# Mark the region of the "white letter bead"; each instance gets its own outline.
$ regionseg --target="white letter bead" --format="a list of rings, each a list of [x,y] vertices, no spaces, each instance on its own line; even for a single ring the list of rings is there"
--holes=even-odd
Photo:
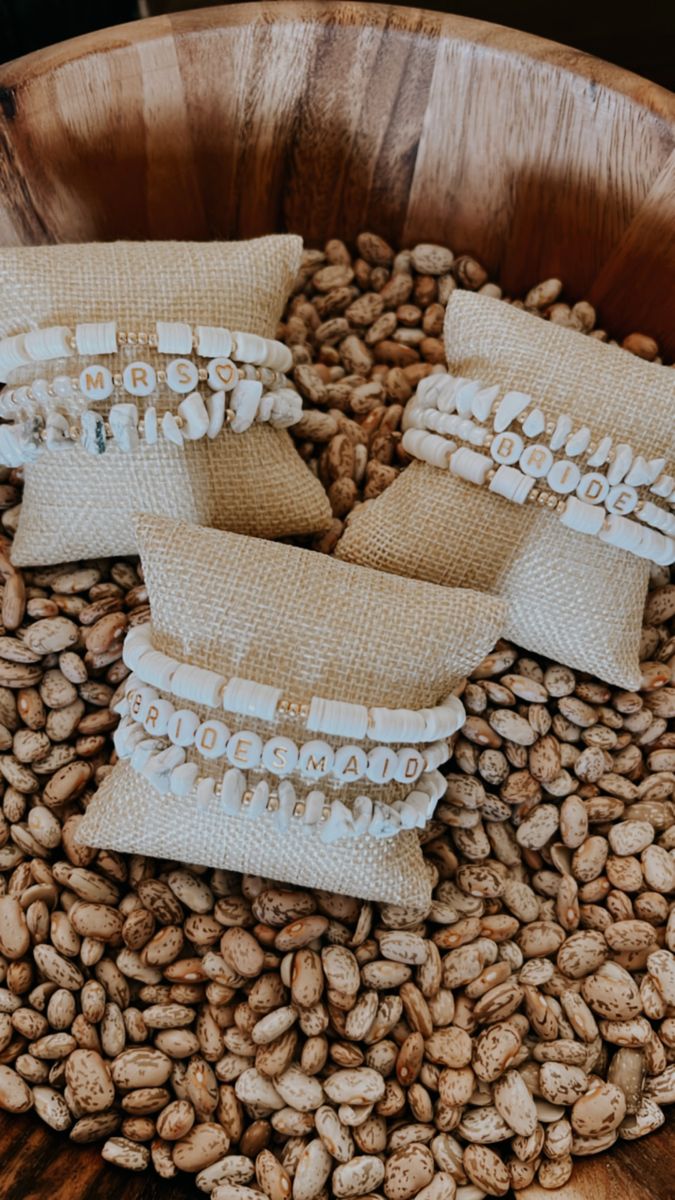
[[[398,757],[397,768],[395,777],[398,783],[411,783],[416,781],[420,776],[424,770],[424,760],[421,754],[413,748],[406,747],[398,751]]]
[[[555,463],[547,476],[547,482],[552,491],[558,494],[566,495],[575,491],[581,479],[581,474],[577,465],[569,460],[560,460]]]
[[[492,459],[500,465],[512,465],[518,461],[524,449],[523,439],[517,433],[505,432],[497,434],[491,444],[490,451]]]
[[[112,394],[113,388],[112,374],[106,366],[96,364],[85,367],[81,372],[79,378],[79,384],[80,390],[85,397],[94,401],[101,401],[107,398]]]
[[[378,784],[385,784],[390,782],[395,778],[398,767],[398,757],[395,751],[385,746],[377,746],[369,751],[366,775],[369,780]]]
[[[238,372],[234,363],[228,357],[217,357],[212,359],[208,366],[207,373],[208,382],[211,388],[215,391],[221,390],[228,391],[233,389],[236,385],[238,381]]]
[[[192,353],[192,331],[190,325],[185,323],[156,321],[157,347],[159,353],[176,354],[182,355]]]
[[[228,760],[232,765],[241,769],[251,769],[257,767],[260,762],[263,746],[262,740],[259,735],[252,731],[242,730],[232,734],[228,741],[226,751]]]
[[[368,763],[367,755],[361,747],[354,745],[341,746],[336,752],[333,771],[336,778],[342,782],[356,781],[365,775]]]
[[[174,712],[173,706],[167,699],[158,699],[151,702],[148,707],[143,724],[147,732],[158,737],[164,736],[167,732],[169,722]]]
[[[177,393],[186,394],[194,390],[197,386],[199,379],[198,369],[192,361],[185,358],[178,358],[169,362],[166,368],[166,380],[170,389]]]
[[[221,327],[202,326],[198,325],[196,329],[197,341],[197,352],[200,357],[211,358],[221,357],[229,358],[232,348],[232,335],[228,329]]]
[[[154,689],[148,687],[138,688],[134,701],[131,706],[131,713],[136,719],[142,723],[145,721],[150,705],[156,701],[158,697]]]
[[[136,361],[127,365],[123,372],[123,382],[125,390],[130,394],[139,397],[144,397],[152,394],[156,386],[156,372],[148,362]]]
[[[526,474],[534,478],[541,478],[547,475],[553,464],[553,455],[551,451],[545,444],[536,443],[525,448],[519,460],[519,467]]]
[[[588,504],[594,505],[603,504],[609,493],[609,484],[605,476],[598,472],[589,472],[583,475],[576,490],[576,494],[580,499]]]
[[[208,719],[199,725],[195,734],[195,745],[200,754],[206,758],[212,759],[221,758],[225,754],[231,732],[224,723],[214,719]]]
[[[185,747],[192,745],[198,728],[200,724],[198,716],[194,712],[184,709],[175,710],[169,721],[167,729],[167,735],[173,744]]]
[[[638,494],[635,488],[626,484],[619,484],[611,489],[605,503],[605,507],[610,513],[622,515],[626,515],[634,511],[638,502]]]
[[[276,775],[286,775],[296,769],[298,758],[298,750],[295,744],[289,737],[277,736],[265,742],[262,753],[262,762],[264,767]]]
[[[75,330],[75,341],[78,354],[87,355],[111,354],[117,352],[117,334],[116,321],[77,324]]]
[[[327,742],[318,739],[304,743],[300,749],[298,765],[300,770],[307,778],[314,779],[321,778],[332,771],[334,760],[334,752],[332,748]]]

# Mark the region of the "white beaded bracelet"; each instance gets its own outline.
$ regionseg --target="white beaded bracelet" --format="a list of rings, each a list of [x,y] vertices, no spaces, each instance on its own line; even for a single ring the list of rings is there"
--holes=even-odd
[[[115,321],[76,324],[74,329],[68,326],[53,326],[7,337],[0,340],[0,380],[6,381],[12,370],[37,362],[68,358],[76,354],[83,356],[114,354],[127,346],[148,346],[161,354],[184,355],[195,353],[198,357],[232,359],[285,372],[291,369],[293,362],[291,351],[279,341],[240,331],[231,331],[225,328],[199,325],[194,328],[187,323],[157,321],[153,332],[120,332]]]
[[[147,445],[154,445],[162,438],[180,447],[187,441],[216,438],[225,428],[236,434],[244,433],[254,424],[268,423],[272,428],[285,429],[296,423],[302,415],[302,400],[298,393],[290,387],[264,392],[262,382],[242,379],[230,393],[212,392],[204,398],[197,391],[183,398],[175,412],[167,411],[160,417],[153,405],[140,411],[135,403],[113,404],[106,415],[88,408],[72,419],[56,409],[45,417],[35,416],[10,424],[0,425],[0,464],[16,467],[36,460],[42,452],[68,449],[80,444],[86,452],[94,456],[102,455],[111,441],[124,453],[136,452],[142,441]]]
[[[412,785],[424,774],[447,762],[450,756],[449,743],[440,740],[425,745],[421,751],[411,746],[403,746],[397,751],[388,746],[376,745],[368,750],[354,743],[335,748],[321,739],[312,739],[299,746],[290,738],[276,735],[265,741],[254,731],[243,729],[233,732],[220,720],[210,717],[202,721],[193,710],[177,708],[151,687],[138,685],[132,675],[123,698],[114,708],[117,713],[141,725],[148,737],[165,738],[172,744],[186,749],[194,746],[200,755],[209,760],[227,759],[230,765],[244,769],[263,768],[275,775],[282,776],[297,772],[303,778],[315,780],[329,776],[343,784],[366,778],[373,783],[384,785],[393,782]]]
[[[386,805],[365,795],[358,796],[350,809],[338,798],[328,799],[323,791],[313,789],[300,798],[289,778],[280,779],[277,789],[271,789],[266,779],[255,780],[236,767],[227,770],[219,782],[211,776],[200,776],[198,763],[187,763],[185,749],[156,738],[148,738],[141,726],[125,716],[114,734],[115,749],[120,759],[124,759],[161,794],[193,799],[199,804],[218,804],[229,816],[255,818],[267,813],[273,814],[278,832],[287,832],[293,820],[301,827],[318,827],[319,838],[325,845],[347,838],[370,836],[378,839],[392,837],[407,829],[422,828],[433,815],[438,801],[446,791],[446,779],[437,771],[429,771],[404,799]]]
[[[450,695],[434,708],[417,710],[368,707],[314,696],[308,703],[285,698],[280,689],[238,678],[227,680],[222,676],[204,668],[183,664],[153,648],[150,627],[148,623],[131,629],[124,641],[123,660],[142,682],[169,692],[176,696],[237,714],[271,721],[282,715],[301,718],[309,731],[360,740],[365,738],[390,743],[427,743],[449,738],[460,729],[466,718],[464,707],[456,696]]]
[[[647,488],[655,495],[675,505],[675,478],[665,472],[666,457],[647,460],[623,442],[612,449],[612,437],[604,437],[597,446],[591,443],[592,433],[586,425],[574,431],[572,419],[563,413],[556,422],[547,422],[545,415],[526,393],[507,391],[494,409],[500,389],[476,381],[439,373],[422,380],[405,413],[402,445],[410,455],[474,484],[489,486],[490,490],[516,504],[535,503],[556,511],[564,525],[579,532],[597,535],[602,541],[665,566],[675,561],[675,515],[650,500],[640,498],[639,489]],[[583,457],[591,470],[583,474],[574,459]],[[525,438],[536,439],[546,435],[548,441],[525,445]],[[521,434],[510,428],[515,421],[521,426]],[[555,459],[554,454],[564,449],[565,459]],[[630,512],[639,518],[639,523],[626,518]],[[492,429],[486,425],[492,414]],[[605,466],[605,474],[596,469]]]

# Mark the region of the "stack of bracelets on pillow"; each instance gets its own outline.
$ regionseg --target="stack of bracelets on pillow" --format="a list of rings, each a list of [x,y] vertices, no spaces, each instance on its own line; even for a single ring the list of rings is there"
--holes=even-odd
[[[114,320],[34,330],[0,340],[0,381],[19,371],[22,378],[0,394],[0,415],[13,423],[0,426],[0,462],[13,468],[34,460],[45,450],[65,449],[79,444],[91,455],[102,455],[111,442],[123,452],[133,452],[143,442],[151,446],[162,438],[178,446],[205,437],[214,438],[225,429],[242,434],[254,423],[268,422],[275,428],[287,428],[299,420],[303,402],[284,374],[293,365],[289,348],[275,340],[222,327],[158,321],[151,332],[120,331]],[[27,368],[46,361],[62,373],[47,378],[26,379]],[[78,356],[77,374],[66,374],[69,359]],[[101,356],[116,356],[111,367],[99,361]],[[192,357],[209,360],[199,366]],[[144,401],[140,411],[136,399]]]
[[[465,722],[465,708],[454,694],[434,707],[420,710],[376,708],[314,696],[305,702],[285,698],[281,689],[236,677],[230,678],[176,659],[153,648],[150,624],[133,628],[126,636],[123,659],[130,672],[123,699],[114,708],[122,719],[114,735],[115,751],[160,792],[193,799],[199,803],[221,803],[227,815],[252,817],[274,812],[278,830],[286,831],[294,817],[306,825],[318,825],[321,841],[329,843],[343,837],[392,837],[405,829],[424,828],[447,789],[447,780],[438,768],[448,762],[452,751],[448,742]],[[295,718],[308,734],[306,741],[272,733],[268,738],[250,728],[232,729],[221,720],[224,714],[246,717],[250,723],[275,723],[278,718]],[[391,804],[377,797],[385,784],[409,785],[404,797]],[[375,795],[358,794],[350,810],[339,796],[352,783]],[[180,701],[217,710],[204,720]],[[352,741],[333,746],[320,735]],[[198,761],[187,761],[190,747],[197,751]],[[160,696],[157,689],[170,694],[176,702]]]
[[[595,443],[588,425],[577,427],[566,413],[551,421],[528,393],[511,391],[500,397],[499,386],[485,387],[480,381],[438,373],[423,379],[405,411],[402,445],[411,456],[448,471],[461,479],[482,486],[516,504],[533,503],[556,512],[563,524],[574,531],[597,536],[602,542],[664,566],[675,562],[675,515],[665,507],[675,505],[675,478],[668,473],[666,457],[647,460],[630,446],[607,435]]]

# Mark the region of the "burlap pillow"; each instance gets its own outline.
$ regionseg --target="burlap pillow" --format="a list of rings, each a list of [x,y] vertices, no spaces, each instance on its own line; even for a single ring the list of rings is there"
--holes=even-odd
[[[311,551],[225,534],[142,514],[136,528],[152,613],[153,648],[182,662],[282,689],[284,695],[306,700],[316,696],[368,706],[425,709],[447,697],[493,645],[501,629],[503,605],[497,600],[469,591],[443,589],[340,563]],[[325,844],[320,825],[307,824],[309,816],[294,815],[287,833],[279,832],[276,815],[266,812],[259,816],[227,815],[221,799],[180,798],[160,793],[127,762],[116,765],[88,807],[80,833],[85,844],[211,865],[382,901],[424,905],[431,896],[415,828],[388,837],[352,836]],[[308,732],[304,717],[277,716],[271,720],[232,715],[223,702],[218,709],[175,699],[178,688],[158,695],[199,713],[199,720],[220,718],[231,731],[249,730],[264,739],[285,735],[298,744],[327,735]],[[312,788],[321,788],[327,803],[339,798],[349,809],[363,792],[388,807],[411,792],[403,783],[339,782],[327,775],[313,785],[294,770],[288,777],[304,802]],[[228,761],[201,757],[192,747],[187,758],[220,781]],[[264,778],[280,783],[261,767],[247,773],[247,787]],[[351,737],[327,737],[333,749],[356,741]],[[364,737],[358,744],[371,750],[373,742]]]
[[[482,589],[501,596],[507,603],[506,636],[528,649],[622,687],[636,688],[640,680],[638,653],[649,566],[643,559],[566,528],[554,513],[510,502],[439,467],[415,460],[383,495],[354,514],[336,552],[338,558],[441,584]],[[616,443],[628,443],[642,456],[674,460],[675,372],[512,307],[499,300],[457,290],[448,305],[445,328],[448,369],[454,374],[500,386],[500,395],[511,389],[530,394],[554,423],[563,412],[571,416],[574,427],[589,426],[595,446],[609,433]]]
[[[126,455],[112,443],[101,457],[92,457],[79,445],[61,453],[49,452],[25,467],[25,490],[19,528],[12,548],[17,565],[49,564],[83,557],[122,555],[136,551],[130,513],[142,509],[262,537],[308,534],[328,527],[331,514],[324,491],[297,454],[287,431],[258,424],[242,435],[226,433],[177,446],[164,439]],[[116,320],[119,328],[145,330],[157,320],[224,326],[272,338],[300,261],[301,241],[297,236],[273,236],[236,243],[123,243],[0,249],[0,337],[53,325]],[[16,385],[61,374],[76,375],[89,360],[76,355],[65,360],[40,363],[15,371],[10,378]],[[128,348],[123,355],[107,355],[104,361],[111,371],[121,370],[130,355],[162,366],[160,358],[145,347]],[[155,402],[159,414],[172,404],[161,399]]]

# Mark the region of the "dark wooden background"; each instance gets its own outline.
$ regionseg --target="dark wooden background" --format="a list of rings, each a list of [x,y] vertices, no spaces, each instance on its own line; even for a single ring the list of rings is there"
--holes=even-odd
[[[428,0],[417,7],[456,13],[524,30],[580,49],[630,69],[675,91],[675,0],[648,0],[637,5],[618,4],[616,0],[493,0]],[[152,15],[208,6],[220,0],[0,0],[0,61],[6,61],[19,55],[77,34],[130,20],[139,15]]]

